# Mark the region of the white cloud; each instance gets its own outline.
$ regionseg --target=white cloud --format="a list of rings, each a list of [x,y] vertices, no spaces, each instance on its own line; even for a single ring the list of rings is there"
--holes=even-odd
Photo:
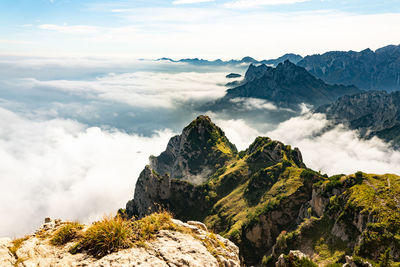
[[[225,93],[226,87],[223,85],[229,81],[225,78],[226,73],[197,73],[193,72],[171,73],[135,72],[136,73],[111,74],[92,80],[56,80],[42,81],[35,79],[24,79],[17,81],[20,88],[46,88],[50,90],[57,90],[74,94],[91,99],[99,98],[128,104],[137,107],[150,107],[173,108],[178,104],[182,104],[192,101],[201,101],[205,102],[222,97]]]
[[[0,177],[0,213],[2,218],[0,222],[0,236],[10,236],[19,235],[33,231],[41,223],[45,216],[70,220],[90,221],[100,217],[106,213],[114,212],[125,205],[126,201],[132,198],[136,179],[141,171],[148,162],[148,157],[152,154],[156,155],[164,150],[169,139],[173,134],[169,131],[158,132],[151,137],[131,135],[116,131],[105,131],[96,127],[88,128],[76,122],[64,120],[32,121],[4,109],[0,108],[1,125],[0,130]]]
[[[235,103],[243,105],[241,106],[246,110],[268,110],[272,111],[283,110],[291,112],[295,112],[293,110],[286,108],[279,108],[273,103],[263,99],[253,98],[243,98],[240,97],[236,98],[230,99],[230,102]]]
[[[214,123],[222,129],[227,137],[231,143],[235,144],[238,150],[244,150],[249,147],[249,145],[253,142],[256,137],[262,134],[256,129],[251,127],[245,120],[241,119],[231,119],[229,120],[219,119],[217,114],[208,114],[212,119]]]
[[[194,4],[199,3],[212,2],[215,0],[176,0],[172,2],[174,5],[185,4]]]
[[[266,132],[261,131],[244,120],[233,120],[225,121],[218,119],[218,114],[213,114],[216,118],[216,122],[225,132],[228,138],[234,143],[236,143],[239,149],[245,149],[253,142],[255,137],[260,136],[267,136],[273,139],[280,141],[293,147],[298,147],[302,153],[305,164],[310,168],[331,175],[343,173],[347,174],[354,173],[358,171],[381,174],[388,173],[400,174],[400,152],[392,149],[388,144],[377,138],[366,140],[360,139],[356,131],[349,130],[343,126],[333,126],[326,118],[323,114],[314,114],[306,112],[302,115],[288,120],[282,123],[274,130]]]
[[[0,44],[8,44],[19,45],[28,44],[32,44],[32,42],[23,40],[14,40],[4,39],[0,39]]]
[[[323,114],[316,114],[306,113],[299,117],[293,118],[281,124],[276,130],[269,133],[271,137],[295,146],[299,147],[303,154],[305,162],[308,166],[316,170],[320,170],[324,173],[333,174],[344,173],[346,174],[358,171],[383,174],[384,173],[395,173],[400,174],[400,152],[394,150],[388,146],[388,144],[377,138],[369,140],[363,140],[359,138],[357,132],[349,130],[343,126],[335,126],[331,129],[324,131],[330,124]]]
[[[225,7],[232,8],[252,8],[261,6],[278,5],[283,5],[299,3],[311,1],[312,0],[237,0],[239,1],[230,2],[225,4]]]
[[[40,25],[39,26],[40,29],[45,30],[56,31],[61,33],[76,34],[92,34],[101,32],[99,27],[84,25],[75,25],[71,26],[67,25],[44,24]]]

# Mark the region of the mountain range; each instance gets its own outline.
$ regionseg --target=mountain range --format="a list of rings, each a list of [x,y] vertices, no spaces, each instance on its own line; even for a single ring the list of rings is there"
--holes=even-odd
[[[400,259],[400,176],[387,174],[383,175],[367,174],[360,172],[350,175],[339,174],[329,177],[307,168],[302,159],[301,152],[297,149],[266,137],[258,137],[245,151],[237,151],[234,145],[230,143],[223,131],[206,116],[200,116],[183,129],[181,134],[172,138],[168,144],[167,149],[157,157],[151,157],[150,163],[142,172],[137,181],[133,199],[126,204],[126,213],[131,217],[141,218],[160,209],[170,210],[179,220],[198,220],[204,222],[208,228],[236,243],[240,249],[240,255],[245,266],[274,266],[278,259],[277,266],[340,266],[351,259],[353,266],[365,266],[392,261],[399,263]],[[294,259],[294,254],[301,255],[291,250],[300,250],[314,261],[305,265],[279,265],[280,259]]]
[[[303,68],[298,66],[287,60],[278,64],[275,68],[269,67],[264,64],[257,66],[251,64],[246,72],[245,77],[241,85],[234,88],[228,89],[224,99],[227,100],[237,98],[258,98],[267,100],[279,106],[290,107],[295,107],[302,103],[307,103],[317,106],[330,103],[334,101],[339,97],[346,94],[355,94],[362,91],[353,86],[333,85],[327,84],[320,79],[316,78]]]
[[[353,85],[365,90],[384,90],[391,91],[400,89],[400,45],[390,45],[378,49],[374,51],[370,49],[366,49],[360,52],[350,51],[346,52],[340,51],[333,51],[322,54],[307,56],[296,64],[303,67],[312,74],[330,84],[336,84]]]
[[[178,62],[187,63],[195,65],[219,66],[229,65],[248,64],[264,64],[268,65],[275,66],[287,60],[289,60],[295,64],[301,60],[302,56],[295,54],[289,53],[275,59],[263,60],[259,61],[251,57],[245,57],[240,60],[234,60],[224,61],[219,59],[212,61],[201,59],[195,58],[191,58],[176,60],[169,58],[161,58],[157,61],[163,61]]]

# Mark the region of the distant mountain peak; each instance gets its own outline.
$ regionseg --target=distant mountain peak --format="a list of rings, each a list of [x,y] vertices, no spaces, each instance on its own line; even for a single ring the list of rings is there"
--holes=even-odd
[[[326,104],[335,101],[338,97],[343,95],[359,93],[361,91],[353,86],[329,85],[320,80],[315,77],[302,67],[296,65],[288,60],[286,60],[282,63],[279,63],[275,68],[267,66],[263,64],[258,66],[251,64],[245,74],[245,84],[239,86],[228,90],[225,99],[240,98],[244,97],[265,99],[281,106],[285,106],[294,107],[302,103],[306,103],[316,105]]]

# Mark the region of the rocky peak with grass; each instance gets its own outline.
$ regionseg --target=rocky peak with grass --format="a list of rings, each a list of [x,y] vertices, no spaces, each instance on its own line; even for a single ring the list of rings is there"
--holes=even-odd
[[[152,170],[161,175],[167,174],[173,178],[185,180],[197,184],[204,182],[209,174],[214,172],[228,161],[235,157],[237,150],[235,146],[228,141],[223,131],[212,122],[208,116],[199,116],[186,127],[183,130],[181,134],[171,138],[165,151],[157,157],[150,157],[150,164]]]
[[[201,183],[195,183],[184,176],[176,178],[167,173],[162,174],[153,169],[153,164],[146,167],[137,181],[134,198],[127,203],[126,215],[140,218],[160,209],[170,210],[177,219],[202,221],[210,229],[234,242],[239,247],[242,263],[246,266],[275,266],[276,261],[289,266],[350,266],[376,265],[385,262],[400,262],[400,223],[400,176],[387,174],[383,175],[367,174],[360,172],[350,175],[335,175],[330,177],[305,167],[300,150],[267,137],[258,137],[246,150],[236,153],[232,148],[216,170],[205,175]],[[209,141],[203,137],[212,138],[212,135],[198,134],[194,135],[191,131],[198,133],[207,132],[200,129],[219,129],[206,117],[200,117],[183,130],[193,137],[199,137],[198,141],[188,138],[186,133],[169,141],[174,144],[174,139],[182,138],[192,144],[215,144],[202,151],[211,152],[211,158],[218,149],[216,138]],[[187,155],[187,150],[175,149],[174,158],[180,158],[179,152]],[[208,157],[205,161],[197,162],[201,166],[213,166]],[[306,257],[296,258],[289,253],[297,250]],[[217,135],[222,136],[225,144],[231,144],[224,135]],[[175,161],[170,161],[172,165],[164,169],[173,167]]]
[[[125,219],[120,216],[109,217],[89,225],[85,225],[75,222],[69,222],[48,219],[44,225],[34,234],[12,240],[8,239],[0,239],[0,266],[4,267],[23,266],[167,266],[216,266],[239,267],[240,263],[238,255],[238,248],[230,241],[218,235],[209,232],[203,224],[198,222],[191,222],[185,223],[174,219],[166,212],[152,214],[140,220],[131,220]]]

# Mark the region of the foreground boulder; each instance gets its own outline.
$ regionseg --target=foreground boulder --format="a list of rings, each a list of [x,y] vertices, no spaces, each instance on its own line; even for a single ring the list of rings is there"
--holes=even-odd
[[[49,220],[34,234],[16,240],[6,239],[0,239],[0,266],[103,266],[216,266],[240,266],[238,254],[238,249],[233,243],[226,239],[208,232],[203,224],[196,222],[183,223],[172,218],[169,225],[173,225],[174,230],[160,230],[154,233],[154,238],[142,243],[138,242],[129,248],[119,250],[100,257],[96,257],[84,251],[73,254],[69,251],[79,242],[79,238],[62,245],[54,245],[54,237],[61,228],[70,223],[57,220]],[[83,224],[82,235],[92,226]]]

